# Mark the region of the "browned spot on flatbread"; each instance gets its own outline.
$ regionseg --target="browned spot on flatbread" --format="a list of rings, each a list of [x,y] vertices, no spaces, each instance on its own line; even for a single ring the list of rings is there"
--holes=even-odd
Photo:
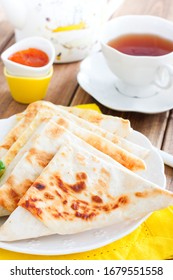
[[[119,141],[118,137],[114,136],[113,137],[111,140],[114,144],[118,144],[119,142]]]
[[[149,192],[143,191],[145,192],[137,192],[136,191],[135,196],[139,198],[143,198],[147,197],[148,193]]]
[[[101,210],[102,210],[106,212],[110,212],[111,210],[111,205],[107,204],[104,205],[98,209]]]
[[[87,178],[87,174],[84,172],[78,172],[80,173],[76,173],[76,180],[86,180]]]
[[[149,196],[152,197],[150,196],[154,196],[158,194],[158,193],[162,194],[162,189],[154,189],[147,191],[148,190],[140,192],[135,192],[135,196],[139,198],[145,198]]]
[[[47,192],[44,193],[44,198],[49,200],[53,200],[54,198],[54,197],[51,193]]]
[[[125,205],[129,203],[129,199],[128,196],[125,195],[121,196],[118,200],[118,204],[121,205]]]
[[[12,199],[13,200],[19,199],[19,196],[14,189],[10,188],[9,191],[9,195]]]
[[[62,118],[58,118],[56,121],[57,124],[66,128],[68,127],[68,124],[66,120]]]
[[[115,210],[116,209],[120,206],[119,205],[118,203],[115,203],[112,208],[113,209]]]
[[[15,183],[15,179],[14,175],[10,175],[8,179],[7,178],[7,183],[11,188]]]
[[[64,132],[64,128],[62,126],[58,125],[55,124],[57,123],[52,123],[52,125],[48,128],[46,132],[49,137],[54,139],[55,138],[56,138],[63,134]]]
[[[62,218],[64,216],[62,214],[57,211],[58,212],[54,212],[51,214],[54,218],[59,219],[57,218]]]
[[[73,190],[73,191],[78,193],[84,191],[82,190],[86,189],[86,185],[84,181],[77,181],[77,182],[73,184],[69,184],[60,179],[60,177],[56,175],[55,174],[56,184],[57,182],[57,187],[59,187],[63,192],[67,193],[71,190]]]
[[[89,220],[93,219],[96,215],[94,212],[88,213],[84,212],[82,213],[78,211],[76,211],[75,216],[78,218],[80,218],[84,220]]]
[[[9,141],[7,141],[3,144],[0,146],[0,148],[5,148],[3,149],[9,150],[10,148],[13,144],[14,143],[16,142],[17,138],[17,136],[16,135],[12,135],[8,140]]]
[[[86,189],[86,185],[85,182],[81,181],[79,182],[78,182],[72,185],[69,185],[69,186],[73,191],[78,193],[84,191],[82,190]]]
[[[85,166],[85,157],[79,153],[78,153],[76,157],[76,159],[81,165]]]
[[[106,188],[106,185],[104,180],[100,179],[98,179],[98,184],[100,189],[100,186],[102,188]]]
[[[56,180],[57,187],[61,189],[63,192],[68,193],[68,188],[66,184],[67,183],[65,183],[61,180],[59,176],[55,175],[54,177]]]
[[[69,216],[70,215],[69,212],[65,211],[63,211],[63,216]]]
[[[102,168],[101,171],[101,175],[99,179],[98,180],[99,187],[100,187],[104,188],[104,191],[109,185],[110,175],[109,171],[104,168]]]
[[[108,178],[110,178],[110,173],[107,169],[103,168],[101,170],[101,174]]]
[[[129,203],[129,199],[128,196],[124,195],[120,196],[122,197],[119,197],[118,201],[112,206],[112,210],[113,208],[114,210],[118,208],[118,207],[122,207],[127,205]]]
[[[71,204],[71,208],[74,210],[78,210],[79,208],[79,203],[77,202],[75,202]]]
[[[115,203],[115,198],[112,198],[112,202],[103,204],[104,203],[98,203],[93,206],[93,208],[97,210],[103,212],[101,211],[107,212],[111,212],[112,210],[116,210],[117,208],[126,206],[129,202],[129,200],[128,196],[124,195],[120,196],[118,199],[117,198]]]
[[[89,205],[89,202],[83,200],[79,200],[77,201],[81,204],[79,205],[86,205],[84,206]]]
[[[36,198],[31,198],[32,203],[33,202],[42,201],[41,199],[34,197]]]
[[[44,151],[35,149],[36,148],[31,148],[33,149],[30,149],[26,158],[26,160],[28,160],[32,165],[32,162],[36,160],[36,161],[41,167],[45,168],[50,161],[53,157],[54,155],[50,153],[48,153]]]
[[[98,114],[94,114],[89,116],[89,121],[93,122],[94,123],[99,124],[103,119],[103,118],[101,114],[99,115],[100,114],[96,115]]]
[[[36,207],[34,201],[33,203],[32,199],[29,199],[25,201],[20,204],[20,206],[21,206],[26,209],[30,211],[32,211],[30,212],[34,214],[32,215],[39,216],[37,217],[41,218],[42,211],[41,208]]]
[[[46,187],[44,184],[37,182],[36,181],[33,185],[33,187],[34,187],[40,191],[44,190]]]
[[[61,194],[56,190],[55,189],[55,193],[58,197],[62,198]]]
[[[102,198],[97,195],[94,195],[91,197],[93,202],[98,203],[103,203],[103,202]]]

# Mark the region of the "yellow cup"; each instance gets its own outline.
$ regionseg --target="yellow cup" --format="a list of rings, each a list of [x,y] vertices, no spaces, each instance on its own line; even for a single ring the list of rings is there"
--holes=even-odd
[[[10,75],[7,71],[5,67],[4,70],[4,74],[6,78],[11,94],[15,101],[20,102],[18,103],[28,104],[42,99],[45,97],[50,81],[53,74],[53,66],[50,71],[46,76],[33,78],[35,77],[23,77]]]

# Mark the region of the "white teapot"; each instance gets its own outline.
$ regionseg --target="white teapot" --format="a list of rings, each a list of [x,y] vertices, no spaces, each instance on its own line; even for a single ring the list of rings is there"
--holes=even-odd
[[[48,39],[54,44],[56,56],[55,58],[55,62],[60,63],[76,61],[85,58],[89,53],[98,40],[99,32],[102,23],[108,19],[109,17],[122,2],[122,0],[112,0],[108,5],[106,0],[0,0],[0,2],[4,8],[8,19],[13,25],[15,29],[16,42],[24,38],[34,36],[40,36]]]

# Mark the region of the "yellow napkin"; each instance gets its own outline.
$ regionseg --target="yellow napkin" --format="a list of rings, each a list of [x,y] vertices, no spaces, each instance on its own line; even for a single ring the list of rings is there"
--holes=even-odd
[[[149,218],[134,231],[130,234],[119,240],[98,249],[92,250],[86,252],[67,255],[55,256],[40,256],[11,252],[6,250],[0,249],[0,259],[3,260],[65,260],[152,260],[173,259],[173,207],[169,207],[159,211],[155,211]],[[96,104],[87,104],[87,106],[81,105],[80,108],[89,108],[94,109],[100,111]]]

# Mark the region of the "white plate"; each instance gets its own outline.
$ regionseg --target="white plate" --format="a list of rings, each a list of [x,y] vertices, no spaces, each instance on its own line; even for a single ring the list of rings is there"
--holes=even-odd
[[[0,247],[11,251],[42,255],[55,255],[68,254],[77,252],[81,252],[100,247],[110,243],[121,238],[125,236],[131,232],[139,226],[146,218],[138,220],[132,222],[128,222],[118,225],[114,225],[100,229],[93,230],[77,234],[71,235],[55,235],[44,237],[13,242],[0,242]],[[151,151],[146,159],[147,171],[141,172],[140,175],[163,187],[165,187],[166,183],[164,172],[164,165],[162,160],[158,153],[155,150],[147,138],[139,132],[133,131],[131,135],[127,138],[133,142],[141,145],[147,148]],[[0,141],[15,122],[15,116],[8,119],[0,120]],[[4,218],[0,218],[0,224],[4,223]]]
[[[148,113],[158,113],[166,111],[173,108],[173,87],[166,90],[163,90],[159,93],[151,97],[145,98],[133,98],[123,95],[117,91],[116,86],[116,78],[109,69],[103,56],[101,52],[93,54],[85,59],[81,64],[80,71],[77,76],[78,82],[83,89],[87,92],[99,102],[105,106],[111,109],[123,111],[128,111]]]

